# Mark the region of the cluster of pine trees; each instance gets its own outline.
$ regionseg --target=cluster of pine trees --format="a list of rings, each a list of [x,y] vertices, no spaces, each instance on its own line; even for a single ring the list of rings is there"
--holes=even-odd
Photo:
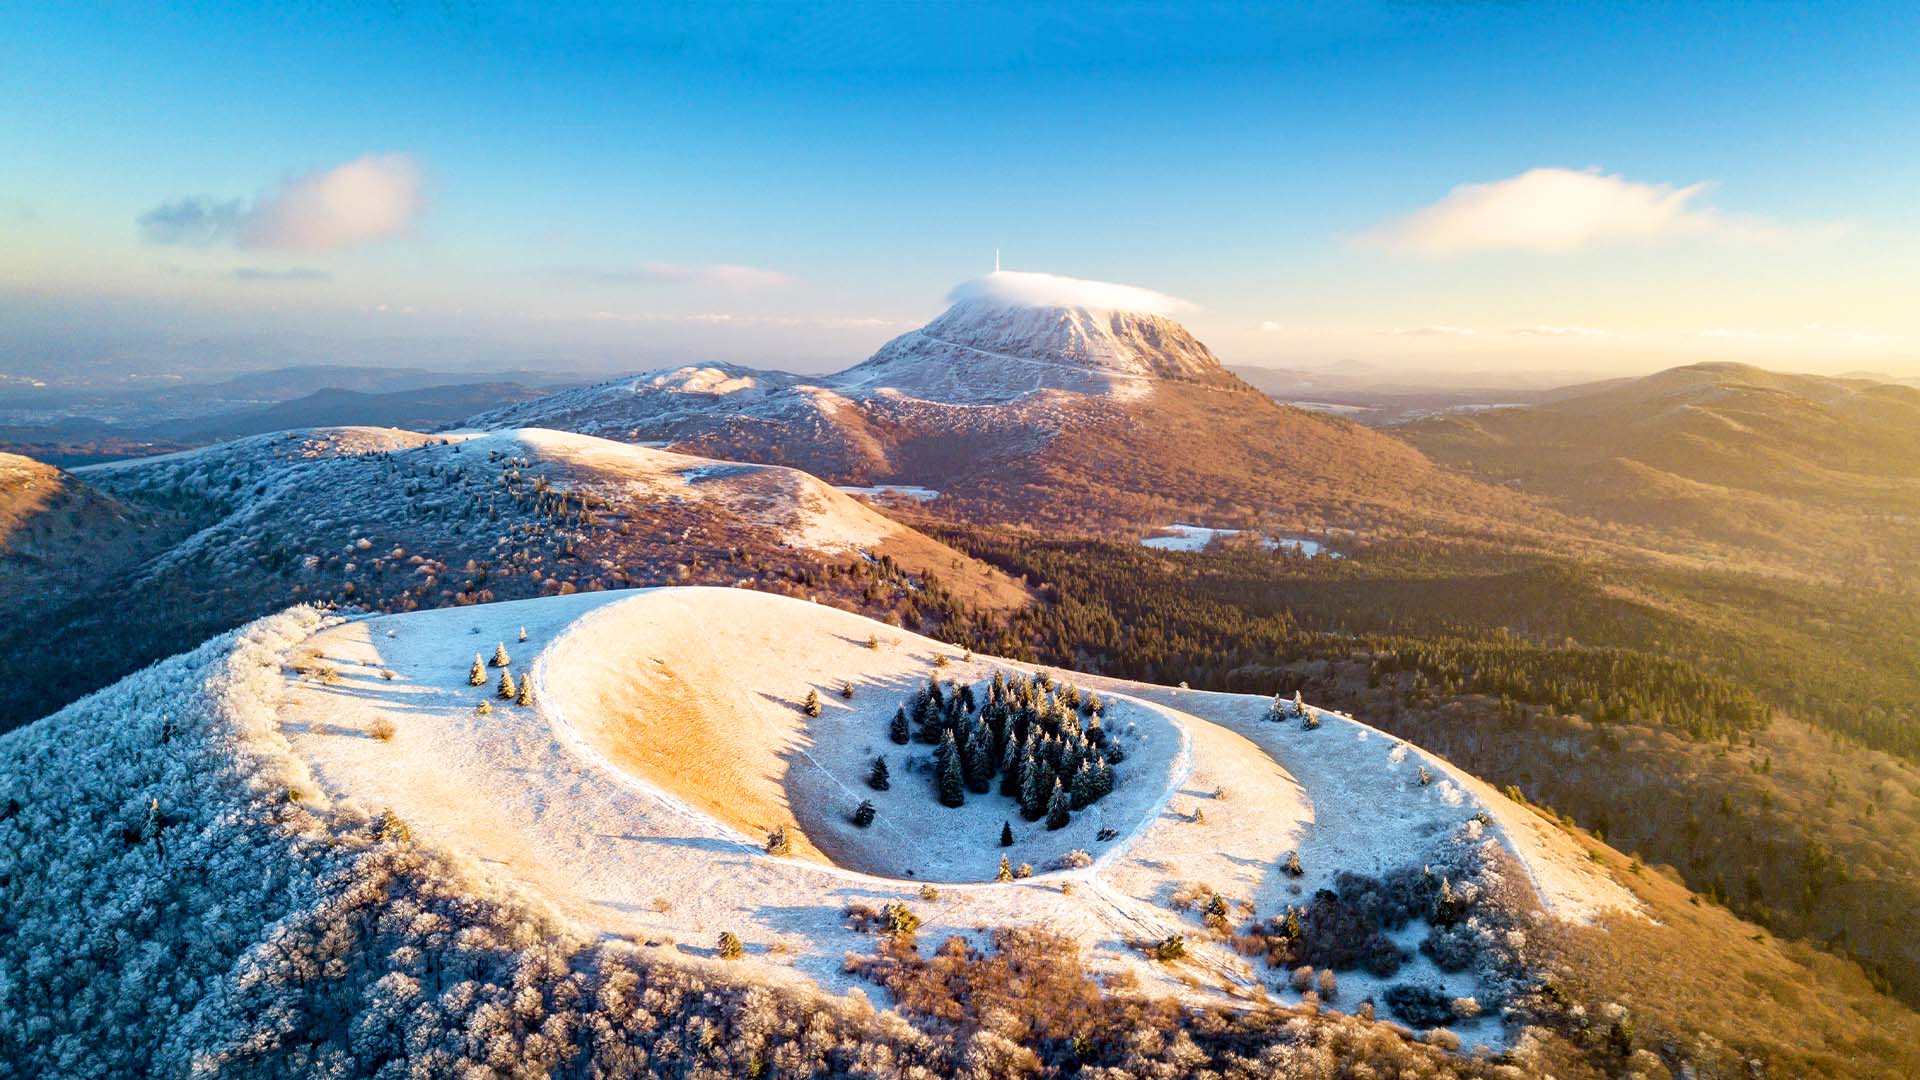
[[[1018,801],[1023,819],[1045,822],[1050,830],[1066,826],[1072,814],[1112,792],[1118,780],[1113,765],[1124,759],[1122,748],[1103,728],[1101,700],[1070,685],[1057,685],[1047,673],[1034,677],[996,673],[980,703],[971,688],[932,678],[894,716],[889,733],[893,741],[903,745],[915,740],[934,746],[934,789],[943,806],[963,806],[968,793],[985,796],[994,791]]]

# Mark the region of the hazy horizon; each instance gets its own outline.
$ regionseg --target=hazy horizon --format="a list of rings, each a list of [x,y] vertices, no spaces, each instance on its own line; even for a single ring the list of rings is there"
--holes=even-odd
[[[1816,372],[1920,373],[1920,315],[1912,304],[1920,236],[1910,194],[1920,154],[1903,107],[1920,89],[1904,48],[1920,18],[1898,5],[1775,6],[1764,21],[1711,5],[1629,9],[1359,5],[1284,15],[1152,5],[887,9],[859,15],[823,5],[582,15],[511,4],[350,12],[20,8],[0,14],[0,95],[28,106],[0,111],[0,141],[23,150],[0,178],[0,375],[29,376],[107,347],[188,342],[249,343],[249,365],[280,352],[363,365],[466,353],[473,371],[582,362],[594,371],[708,360],[817,372],[846,366],[941,311],[948,289],[993,265],[1127,284],[1185,301],[1178,317],[1230,364],[1285,368],[1361,363],[1398,369],[1629,374],[1713,359]]]

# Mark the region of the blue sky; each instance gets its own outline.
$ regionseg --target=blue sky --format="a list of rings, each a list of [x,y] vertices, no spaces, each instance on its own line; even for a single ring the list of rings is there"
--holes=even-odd
[[[1911,5],[1303,5],[1278,15],[1230,5],[736,5],[555,15],[540,5],[15,5],[0,9],[0,314],[54,334],[111,326],[182,333],[283,332],[366,338],[446,336],[820,367],[840,366],[938,311],[948,288],[987,269],[997,246],[1012,267],[1144,285],[1194,302],[1188,322],[1230,360],[1286,364],[1356,358],[1406,363],[1643,368],[1713,356],[1805,367],[1920,367],[1920,216],[1919,15]]]

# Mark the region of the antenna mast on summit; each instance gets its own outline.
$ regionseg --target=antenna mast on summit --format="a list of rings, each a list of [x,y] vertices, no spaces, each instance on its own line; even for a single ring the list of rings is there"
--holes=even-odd
[[[994,272],[997,273],[1001,272],[1000,257],[1000,252],[998,248],[996,248],[994,254],[994,259],[995,263],[994,268]]]

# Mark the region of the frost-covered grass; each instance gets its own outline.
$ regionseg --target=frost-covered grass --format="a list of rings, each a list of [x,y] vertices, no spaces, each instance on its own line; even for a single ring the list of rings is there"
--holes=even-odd
[[[741,590],[680,589],[557,598],[367,620],[332,628],[313,643],[341,676],[334,686],[310,678],[295,686],[281,718],[328,792],[366,807],[395,807],[420,838],[469,853],[594,931],[706,958],[721,927],[746,943],[740,967],[777,982],[855,988],[841,956],[871,946],[843,917],[848,903],[911,903],[929,934],[985,942],[984,928],[1041,923],[1081,941],[1091,968],[1187,998],[1270,994],[1298,1002],[1287,972],[1243,955],[1231,934],[1307,901],[1343,873],[1379,876],[1424,865],[1466,865],[1449,852],[1508,844],[1522,894],[1547,881],[1546,904],[1578,916],[1592,905],[1631,902],[1557,836],[1514,833],[1451,769],[1374,730],[1318,709],[1320,728],[1270,720],[1267,700],[1092,679],[1126,755],[1132,779],[1056,833],[1022,820],[1002,796],[971,796],[959,809],[939,805],[926,766],[932,747],[893,744],[886,733],[895,707],[930,675],[975,687],[1010,665],[815,605]],[[1352,1008],[1401,982],[1432,983],[1451,997],[1486,996],[1487,971],[1470,964],[1443,971],[1418,948],[1431,928],[1418,920],[1393,928],[1405,962],[1388,977],[1340,970],[1338,1008]],[[512,646],[515,678],[536,681],[535,706],[473,710],[486,691],[466,685],[469,661],[524,626],[530,641]],[[1231,914],[1222,926],[1172,898],[1200,882]],[[1183,935],[1187,957],[1173,967],[1148,958],[1143,946]],[[391,744],[358,736],[374,714],[397,717]],[[1494,1012],[1462,1028],[1474,1041],[1502,1041]],[[866,784],[876,754],[891,760],[888,791]],[[1000,856],[1036,876],[994,883]],[[768,833],[785,826],[792,854],[769,856]],[[851,814],[869,799],[878,813],[866,829]],[[1014,847],[997,846],[1002,821],[1012,823]],[[811,688],[821,706],[816,718],[802,707]],[[934,900],[919,897],[927,881],[942,883]],[[1302,876],[1286,872],[1290,854],[1303,861]]]
[[[538,732],[534,707],[501,705],[487,725],[462,708],[465,741],[514,748],[488,786],[471,786],[473,758],[440,758],[432,733],[449,729],[416,665],[461,668],[473,642],[493,632],[485,609],[335,623],[304,607],[259,622],[147,670],[0,741],[0,1059],[14,1076],[741,1076],[1020,1076],[1102,1064],[1111,1080],[1215,1071],[1328,1075],[1340,1061],[1397,1061],[1431,1076],[1487,1073],[1363,1024],[1272,1012],[1194,1022],[1173,1007],[1140,999],[1118,982],[1101,987],[1060,947],[1012,953],[1027,975],[1010,982],[1006,958],[941,951],[966,980],[943,982],[937,1005],[968,1022],[924,1030],[867,1006],[861,994],[832,997],[779,987],[780,943],[708,902],[717,881],[746,876],[771,886],[794,861],[702,850],[696,880],[676,880],[672,864],[657,864],[613,905],[696,920],[680,946],[635,947],[562,909],[576,906],[533,871],[534,855],[491,845],[482,812],[516,805],[568,842],[578,802],[597,798],[595,769]],[[1060,891],[1040,879],[992,889],[1021,902],[997,912],[980,887],[898,890],[843,874],[821,891],[839,907],[851,896],[898,894],[935,923],[1024,921]],[[509,605],[511,664],[533,659],[559,629],[610,597],[573,596]],[[376,686],[392,689],[393,741],[369,739],[352,705]],[[391,651],[393,680],[360,666],[348,646],[367,632]],[[398,763],[383,790],[346,755],[314,752],[327,743]],[[468,815],[465,821],[395,807],[384,796],[424,793]],[[1076,919],[1045,919],[1074,942],[1095,940]],[[514,778],[527,776],[549,801],[522,806]],[[721,960],[728,939],[738,939],[738,961]],[[555,674],[535,663],[534,679],[545,688]],[[568,879],[591,897],[593,878]]]

